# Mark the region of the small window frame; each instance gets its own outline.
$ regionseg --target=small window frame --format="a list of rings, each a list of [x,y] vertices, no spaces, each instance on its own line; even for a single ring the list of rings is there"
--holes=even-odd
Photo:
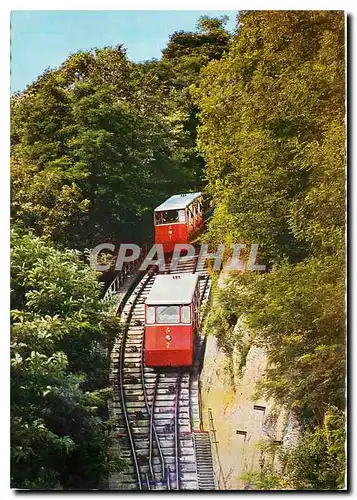
[[[179,223],[179,211],[174,209],[172,210],[163,210],[161,213],[161,225],[168,225],[175,224]],[[169,221],[164,221],[164,213],[168,213],[169,212],[176,212],[177,217],[176,218],[176,219]]]
[[[178,222],[181,223],[186,223],[186,210],[184,209],[179,209],[178,212]]]
[[[150,325],[155,325],[156,321],[156,306],[146,306],[145,315],[145,324]],[[149,317],[148,313],[153,310],[154,315],[150,320],[152,320],[153,321],[149,321]]]
[[[181,317],[180,316],[180,306],[175,304],[170,304],[172,305],[157,305],[156,308],[156,324],[161,325],[170,324],[174,325],[176,324],[180,324]],[[177,321],[159,321],[159,315],[164,311],[159,312],[159,308],[177,308]]]
[[[155,226],[160,225],[161,225],[162,219],[162,212],[154,212],[154,224]]]
[[[146,305],[145,318],[145,323],[149,325],[154,325],[156,322],[156,306],[150,305]],[[153,310],[153,321],[148,321],[148,312],[149,310]]]
[[[188,325],[192,323],[192,319],[191,304],[184,304],[180,306],[180,323],[183,324]],[[183,321],[183,308],[187,308],[189,313],[188,317],[188,321]]]

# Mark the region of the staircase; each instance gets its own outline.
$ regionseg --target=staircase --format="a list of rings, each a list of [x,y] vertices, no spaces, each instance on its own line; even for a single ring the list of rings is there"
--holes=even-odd
[[[211,448],[210,437],[208,432],[194,433],[195,445],[196,459],[198,482],[198,490],[216,490],[215,483]]]

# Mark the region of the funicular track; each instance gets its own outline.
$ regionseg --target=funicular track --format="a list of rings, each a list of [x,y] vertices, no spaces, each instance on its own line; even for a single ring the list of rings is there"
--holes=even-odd
[[[120,476],[120,489],[161,490],[199,489],[195,450],[195,443],[193,431],[200,431],[201,427],[199,405],[199,384],[198,386],[200,337],[195,346],[195,364],[189,369],[166,368],[158,370],[144,366],[144,303],[154,282],[155,274],[153,270],[147,273],[134,290],[122,313],[122,318],[125,322],[125,328],[120,341],[117,374],[120,399],[120,410],[116,412],[118,422],[117,435],[120,441],[120,455],[130,458],[132,463],[127,471]],[[202,265],[198,268],[197,257],[179,260],[176,270],[166,273],[200,273],[200,301],[203,306],[209,295],[210,281],[207,269]]]

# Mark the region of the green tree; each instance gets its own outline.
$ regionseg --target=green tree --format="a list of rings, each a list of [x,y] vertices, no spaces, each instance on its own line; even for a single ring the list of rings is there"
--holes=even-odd
[[[213,59],[220,59],[228,49],[231,35],[225,28],[227,17],[216,18],[211,18],[203,15],[198,21],[195,32],[178,31],[171,35],[167,46],[163,51],[163,57],[158,61],[146,61],[140,67],[161,90],[168,103],[169,108],[183,116],[183,122],[184,129],[187,133],[184,145],[186,154],[183,163],[194,176],[194,189],[201,189],[204,163],[203,159],[197,150],[196,144],[198,120],[197,116],[198,108],[192,97],[190,88],[195,86],[199,78],[200,71]]]
[[[13,212],[14,222],[35,229],[37,234],[49,234],[62,244],[81,249],[112,239],[138,239],[142,228],[143,238],[147,237],[147,219],[158,200],[176,192],[194,188],[195,178],[186,162],[186,145],[188,133],[183,126],[184,114],[178,110],[170,108],[162,93],[139,66],[129,62],[121,48],[107,48],[74,54],[56,70],[48,71],[23,93],[12,99],[12,146],[14,161],[17,167],[13,169],[14,201]],[[65,208],[60,198],[66,195],[69,199]],[[34,180],[24,186],[24,175],[29,180],[34,174]],[[76,202],[78,207],[77,212],[72,210]],[[28,201],[33,193],[36,199]],[[53,226],[60,219],[62,224]]]
[[[250,342],[263,346],[267,352],[269,364],[259,388],[295,413],[306,430],[291,461],[290,488],[336,489],[340,487],[345,463],[326,456],[327,444],[323,435],[324,423],[329,407],[333,404],[344,420],[346,359],[345,298],[345,185],[346,169],[344,12],[310,11],[259,12],[247,11],[239,15],[239,29],[230,41],[228,53],[219,60],[210,62],[202,71],[198,87],[191,89],[199,109],[198,146],[206,161],[207,194],[211,195],[215,211],[205,238],[210,243],[260,243],[259,256],[270,272],[264,274],[234,273],[222,291],[217,291],[217,302],[210,319],[222,345],[230,354],[235,344],[242,342],[232,320],[243,316],[250,331]],[[273,470],[260,480],[273,486],[277,480]],[[309,460],[316,465],[308,471]]]
[[[205,59],[206,64],[210,59],[220,59],[227,48],[230,36],[224,27],[228,20],[227,15],[220,18],[211,18],[208,16],[202,16],[197,23],[197,32],[192,32],[178,31],[170,36],[168,45],[163,51],[163,59],[181,59],[186,56],[190,57],[200,56]]]
[[[76,182],[72,182],[68,177],[65,171],[57,168],[47,169],[42,169],[29,160],[25,160],[14,153],[11,159],[11,211],[12,217],[18,226],[25,228],[36,228],[37,232],[54,240],[58,240],[67,229],[80,224],[81,219],[88,210],[88,200],[84,198]]]
[[[252,11],[240,14],[240,29],[231,41],[229,53],[220,61],[212,61],[202,72],[199,89],[194,92],[200,111],[201,124],[198,136],[198,145],[208,165],[205,171],[208,182],[208,190],[216,208],[216,215],[211,222],[210,240],[216,243],[226,240],[260,244],[267,260],[276,262],[287,257],[293,261],[300,260],[309,252],[306,241],[297,235],[298,214],[303,209],[300,204],[312,186],[312,180],[321,185],[321,155],[328,164],[336,183],[335,192],[343,186],[345,157],[344,144],[345,87],[344,80],[345,63],[344,52],[344,17],[342,12],[256,12]],[[339,197],[332,215],[339,211],[336,223],[341,224],[344,208]],[[336,140],[340,144],[330,164],[327,149],[336,148]]]
[[[12,487],[30,489],[70,489],[103,487],[110,473],[123,466],[122,461],[110,453],[112,425],[107,414],[109,360],[104,353],[110,349],[113,337],[118,329],[117,321],[106,313],[103,305],[99,299],[99,287],[96,274],[72,251],[59,252],[43,239],[14,229],[12,233],[11,362],[11,463]]]
[[[58,244],[81,250],[105,241],[146,240],[152,236],[152,210],[158,202],[175,193],[201,189],[203,161],[195,149],[197,114],[188,87],[195,83],[201,69],[210,59],[219,59],[227,48],[230,35],[224,28],[225,19],[201,18],[197,33],[173,33],[161,60],[135,64],[129,61],[122,46],[79,52],[70,56],[59,68],[47,71],[23,92],[15,95],[11,102],[11,123],[13,196],[12,213],[14,223],[34,229],[37,235],[49,235]]]

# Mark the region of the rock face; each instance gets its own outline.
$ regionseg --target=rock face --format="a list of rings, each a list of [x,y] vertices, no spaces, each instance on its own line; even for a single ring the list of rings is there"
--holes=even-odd
[[[260,441],[269,439],[276,442],[277,446],[292,446],[298,435],[297,423],[282,408],[278,408],[275,402],[262,398],[255,399],[256,384],[264,374],[267,363],[267,356],[264,349],[253,344],[243,353],[235,346],[232,358],[219,348],[215,336],[210,334],[207,338],[205,357],[201,374],[202,407],[203,413],[204,427],[210,431],[213,450],[215,474],[217,479],[219,489],[238,490],[251,489],[250,484],[240,476],[247,473],[259,471],[264,459],[258,445]],[[236,328],[243,329],[243,340],[249,341],[249,333],[244,327],[242,320],[238,320]]]
[[[204,423],[204,427],[210,430],[213,447],[216,476],[219,480],[219,489],[244,489],[250,486],[241,479],[242,474],[259,470],[260,452],[257,445],[260,440],[269,437],[275,440],[282,440],[281,433],[281,424],[277,426],[273,403],[261,398],[253,401],[256,383],[263,374],[266,364],[266,356],[262,348],[251,347],[248,353],[240,382],[231,373],[235,366],[225,353],[218,348],[214,335],[207,338],[206,354],[203,369],[201,375],[202,400]]]

